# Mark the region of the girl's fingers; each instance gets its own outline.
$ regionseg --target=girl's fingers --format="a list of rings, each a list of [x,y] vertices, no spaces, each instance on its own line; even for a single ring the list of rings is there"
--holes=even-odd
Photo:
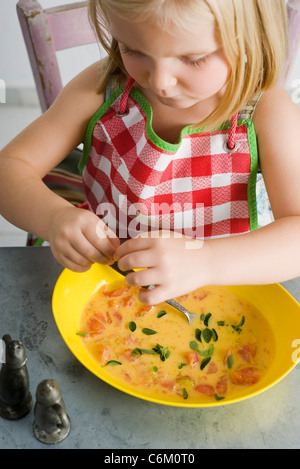
[[[137,251],[124,255],[118,262],[119,268],[125,271],[132,269],[136,269],[153,267],[156,263],[153,254],[150,250],[145,250],[141,251]]]
[[[149,290],[142,288],[140,289],[139,294],[139,298],[142,303],[150,305],[156,305],[165,301],[166,297],[166,292],[164,287],[159,285],[160,286],[154,286],[156,287],[150,290]]]
[[[136,237],[138,238],[133,238],[126,241],[117,248],[115,253],[114,256],[115,260],[121,259],[123,257],[134,252],[149,249],[149,248],[151,244],[149,239],[148,238]]]
[[[69,248],[64,251],[57,251],[50,243],[50,247],[52,251],[54,256],[60,264],[69,269],[76,272],[83,272],[88,270],[92,266],[93,262],[80,254],[74,249],[70,246]]]
[[[112,260],[116,250],[119,246],[120,242],[116,235],[100,220],[96,225],[89,225],[83,230],[83,234],[90,244],[94,249],[92,255],[93,261],[104,263],[102,256],[106,257],[106,262]]]

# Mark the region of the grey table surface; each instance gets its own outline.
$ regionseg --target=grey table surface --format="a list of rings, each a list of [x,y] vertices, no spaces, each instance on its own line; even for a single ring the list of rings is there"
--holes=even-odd
[[[53,288],[62,268],[54,259],[49,248],[45,247],[0,248],[0,337],[7,333],[14,339],[21,340],[26,348],[28,359],[27,363],[30,379],[30,388],[35,403],[35,391],[39,382],[47,378],[56,379],[60,385],[71,423],[71,430],[66,439],[55,445],[45,445],[37,440],[32,429],[34,418],[33,408],[28,415],[17,421],[11,421],[0,418],[0,449],[109,449],[109,456],[114,450],[155,449],[179,451],[179,449],[189,450],[210,449],[294,449],[300,447],[300,365],[296,366],[284,379],[268,390],[250,399],[225,406],[210,408],[186,408],[166,406],[139,399],[121,392],[102,381],[90,372],[73,356],[60,335],[53,317],[51,303]],[[282,284],[299,303],[300,297],[300,278]]]

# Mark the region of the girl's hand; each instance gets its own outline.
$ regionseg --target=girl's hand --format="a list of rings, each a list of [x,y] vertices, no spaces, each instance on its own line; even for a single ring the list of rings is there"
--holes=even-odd
[[[69,206],[61,209],[56,212],[50,225],[48,239],[52,252],[57,261],[71,270],[78,272],[83,272],[88,270],[94,262],[105,264],[111,264],[113,261],[113,256],[119,244],[119,240],[113,232],[93,213],[87,210]]]
[[[129,240],[125,242],[117,249],[114,257],[118,260],[119,267],[124,270],[139,268],[145,269],[133,273],[127,274],[126,279],[129,284],[133,286],[142,286],[153,285],[156,287],[151,290],[141,289],[139,297],[141,301],[147,304],[157,304],[171,298],[177,297],[209,283],[210,276],[209,267],[209,244],[203,244],[203,241],[197,240],[192,240],[174,233],[166,231],[158,231],[155,237],[147,232],[141,236]]]

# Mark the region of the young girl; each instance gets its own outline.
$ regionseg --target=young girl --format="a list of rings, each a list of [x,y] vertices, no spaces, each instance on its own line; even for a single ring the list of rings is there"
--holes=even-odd
[[[26,129],[1,152],[0,212],[13,223],[49,241],[54,256],[62,265],[79,272],[87,270],[93,262],[108,263],[118,260],[121,269],[141,268],[137,272],[128,274],[127,281],[132,285],[155,285],[151,291],[141,289],[140,298],[145,303],[154,304],[209,284],[256,284],[282,281],[300,275],[300,157],[300,112],[287,94],[278,84],[286,52],[286,21],[285,0],[107,0],[90,0],[90,14],[101,42],[108,52],[108,58],[90,67],[69,83],[49,110]],[[48,189],[40,180],[85,138],[84,155],[80,165],[90,210],[77,209]],[[258,166],[263,174],[275,221],[258,229],[255,186]]]

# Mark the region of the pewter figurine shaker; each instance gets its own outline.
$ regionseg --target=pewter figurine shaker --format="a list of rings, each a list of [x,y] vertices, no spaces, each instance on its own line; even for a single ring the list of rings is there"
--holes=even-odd
[[[2,339],[5,344],[5,363],[2,364],[0,375],[0,416],[6,419],[13,420],[19,419],[26,415],[30,410],[32,406],[32,397],[29,388],[29,376],[26,364],[27,359],[26,354],[26,350],[23,344],[17,340],[12,340],[10,336],[7,333]]]
[[[57,382],[53,379],[46,379],[39,383],[36,392],[36,403],[34,409],[34,417],[33,430],[37,439],[46,444],[53,444],[62,441],[68,434],[70,430],[70,419],[67,414],[65,405],[61,395],[61,391]]]

